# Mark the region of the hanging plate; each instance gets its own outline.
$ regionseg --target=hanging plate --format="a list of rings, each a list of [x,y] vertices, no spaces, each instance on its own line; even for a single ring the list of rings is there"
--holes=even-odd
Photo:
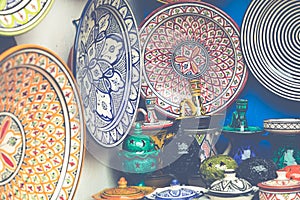
[[[252,73],[261,84],[270,91],[284,98],[296,101],[300,101],[300,23],[300,0],[273,0],[257,1],[252,1],[247,10],[242,23],[241,32],[241,44],[246,63]]]
[[[0,7],[0,35],[12,36],[21,34],[28,31],[38,24],[46,15],[49,11],[54,1],[55,0],[1,0]]]
[[[142,24],[140,32],[141,46],[141,54],[144,60],[142,87],[142,93],[144,97],[150,94],[157,96],[157,106],[159,111],[168,116],[173,117],[178,117],[180,109],[180,102],[186,98],[191,98],[189,86],[189,80],[194,79],[199,79],[202,85],[201,95],[205,109],[208,114],[215,113],[227,107],[236,98],[243,88],[247,79],[247,72],[240,47],[240,40],[238,27],[232,19],[222,11],[212,5],[202,2],[180,2],[175,4],[168,4],[154,11]]]
[[[113,0],[101,1],[94,0],[87,3],[84,9],[78,26],[74,50],[74,71],[80,90],[84,105],[84,113],[86,118],[87,128],[88,132],[99,145],[106,147],[112,147],[118,145],[123,140],[130,130],[136,114],[139,101],[141,72],[140,67],[140,49],[136,23],[133,15],[127,2],[123,0]]]
[[[3,53],[0,57],[0,155],[0,199],[59,199],[64,200],[71,199],[74,195],[79,178],[84,155],[84,148],[85,130],[80,98],[73,78],[63,61],[56,55],[52,52],[42,47],[31,45],[20,45],[12,48]]]

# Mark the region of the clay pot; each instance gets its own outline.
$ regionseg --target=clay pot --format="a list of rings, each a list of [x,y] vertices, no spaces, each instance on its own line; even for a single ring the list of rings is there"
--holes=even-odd
[[[225,170],[224,175],[225,177],[212,183],[206,195],[212,200],[251,200],[253,197],[256,191],[258,191],[258,188],[253,186],[247,181],[246,180],[241,178],[237,178],[234,170]]]
[[[260,190],[259,193],[259,199],[262,200],[285,199],[287,200],[300,199],[300,181],[288,179],[286,176],[287,172],[284,170],[277,170],[277,178],[267,181],[259,183],[258,186]]]

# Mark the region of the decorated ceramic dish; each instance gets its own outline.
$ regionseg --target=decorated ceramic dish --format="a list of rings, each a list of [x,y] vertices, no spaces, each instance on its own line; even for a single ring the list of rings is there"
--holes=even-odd
[[[106,1],[94,1],[90,0],[86,4],[77,28],[76,39],[74,49],[74,71],[79,87],[83,101],[87,127],[88,132],[99,145],[106,147],[112,147],[121,143],[130,130],[135,117],[139,101],[140,87],[141,83],[140,78],[141,74],[140,65],[139,41],[137,31],[136,23],[130,7],[125,0],[117,1],[110,0]]]
[[[150,94],[157,96],[157,109],[164,114],[171,117],[178,117],[180,110],[180,102],[187,98],[191,99],[191,94],[189,86],[189,80],[199,80],[202,86],[201,91],[202,102],[207,114],[215,113],[229,105],[238,95],[243,88],[247,78],[247,71],[244,63],[239,40],[239,30],[236,24],[227,14],[215,7],[207,3],[201,2],[181,2],[174,4],[167,4],[152,12],[144,21],[141,25],[140,31],[141,47],[141,54],[144,61],[143,68],[142,95],[146,96]]]
[[[295,200],[300,198],[300,181],[289,179],[286,176],[287,171],[281,170],[277,170],[277,178],[263,182],[259,183],[258,184],[259,189],[260,187],[259,198],[261,200],[283,199],[287,199],[290,200],[295,199]]]
[[[241,32],[241,44],[246,63],[252,73],[263,86],[272,92],[280,96],[291,100],[300,101],[300,95],[299,91],[300,87],[300,57],[299,50],[300,46],[299,31],[299,18],[300,20],[299,10],[300,2],[297,0],[284,0],[278,1],[271,0],[267,1],[252,1],[249,6],[246,12],[242,23]]]
[[[194,186],[188,186],[180,185],[180,184],[177,180],[173,180],[170,186],[162,188],[158,188],[151,193],[145,196],[149,199],[162,200],[177,200],[175,199],[182,200],[186,200],[199,199],[205,195],[203,194],[207,191],[205,188]]]
[[[49,11],[54,1],[55,0],[1,0],[0,5],[0,34],[9,36],[16,35],[23,33],[31,29],[39,23],[46,15]]]
[[[68,70],[66,64],[54,53],[42,47],[31,45],[20,45],[12,48],[3,53],[0,57],[0,140],[1,141],[0,150],[1,157],[0,162],[0,199],[59,199],[63,200],[72,199],[75,193],[81,170],[83,160],[84,152],[85,129],[81,103],[79,93],[76,87],[74,78]]]
[[[157,0],[157,1],[165,4],[170,3],[178,2],[183,1],[187,1],[185,0]],[[202,1],[200,0],[189,0],[192,1]]]
[[[267,131],[271,133],[282,134],[296,134],[300,133],[300,119],[292,118],[283,118],[281,119],[265,119],[263,123],[265,131]]]
[[[236,177],[235,171],[233,170],[225,170],[225,174],[224,172],[225,177],[223,179],[217,180],[211,184],[207,194],[207,196],[209,196],[211,200],[234,199],[239,199],[250,200],[253,198],[254,194],[258,189],[258,188],[252,186],[247,180],[240,178]]]

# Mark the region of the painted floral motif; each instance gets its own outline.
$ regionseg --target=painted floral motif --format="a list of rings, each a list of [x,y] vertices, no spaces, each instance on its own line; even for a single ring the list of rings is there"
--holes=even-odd
[[[19,154],[18,150],[22,145],[22,141],[20,132],[17,132],[11,127],[13,122],[11,118],[9,117],[5,117],[5,118],[1,120],[0,129],[0,155],[1,159],[0,166],[1,179],[5,179],[10,177],[6,177],[15,171],[18,165],[20,160],[17,155]],[[7,172],[11,172],[8,175]]]
[[[137,107],[139,84],[139,63],[138,42],[136,29],[130,11],[125,3],[121,1],[117,4],[112,1],[107,1],[98,4],[107,4],[116,8],[117,10],[122,9],[123,18],[118,19],[118,15],[115,10],[105,9],[94,2],[90,2],[87,6],[85,15],[80,25],[80,30],[77,34],[78,44],[76,51],[76,78],[79,84],[84,104],[84,111],[86,116],[87,128],[97,142],[105,146],[113,146],[120,142],[126,135],[129,130],[134,111]],[[123,34],[128,30],[130,34]]]
[[[207,59],[206,59],[205,55],[201,55],[203,54],[201,48],[198,46],[194,46],[190,47],[187,45],[182,45],[181,48],[181,54],[175,56],[174,61],[174,63],[178,63],[180,67],[179,67],[180,72],[184,75],[193,74],[191,75],[196,75],[201,72],[199,68],[200,68],[205,64]]]

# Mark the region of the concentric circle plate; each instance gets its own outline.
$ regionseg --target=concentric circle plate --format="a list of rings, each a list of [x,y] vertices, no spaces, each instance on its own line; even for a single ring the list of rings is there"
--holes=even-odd
[[[64,200],[71,199],[74,195],[79,178],[84,154],[84,135],[85,131],[80,98],[73,78],[60,58],[45,48],[33,45],[21,45],[13,48],[3,53],[0,57],[0,155],[0,199],[60,199]]]
[[[141,53],[144,60],[142,88],[142,93],[144,97],[150,94],[157,96],[157,105],[160,112],[172,117],[178,117],[180,108],[180,102],[186,98],[191,98],[189,86],[189,80],[196,79],[200,80],[203,87],[201,93],[205,109],[208,114],[215,113],[225,108],[235,99],[243,88],[247,78],[247,72],[240,47],[239,29],[232,19],[222,11],[211,5],[206,3],[200,3],[181,2],[174,4],[169,4],[154,11],[144,22],[141,27],[140,36],[142,49]]]
[[[300,101],[300,0],[268,0],[266,1],[252,1],[244,17],[241,30],[241,40],[242,50],[248,67],[257,80],[266,88],[272,92],[284,98],[297,101]]]
[[[46,15],[50,9],[54,1],[55,0],[1,0],[0,7],[0,35],[4,35],[11,36],[20,34],[25,32],[31,29],[39,23]]]
[[[112,147],[122,142],[125,137],[128,133],[135,117],[139,101],[141,83],[140,78],[141,74],[140,65],[139,41],[137,31],[137,27],[131,9],[125,0],[116,1],[112,0],[102,1],[98,1],[89,1],[86,5],[81,17],[78,27],[74,49],[74,64],[76,79],[79,85],[84,105],[84,113],[86,118],[87,130],[96,142],[102,146],[108,147]]]

